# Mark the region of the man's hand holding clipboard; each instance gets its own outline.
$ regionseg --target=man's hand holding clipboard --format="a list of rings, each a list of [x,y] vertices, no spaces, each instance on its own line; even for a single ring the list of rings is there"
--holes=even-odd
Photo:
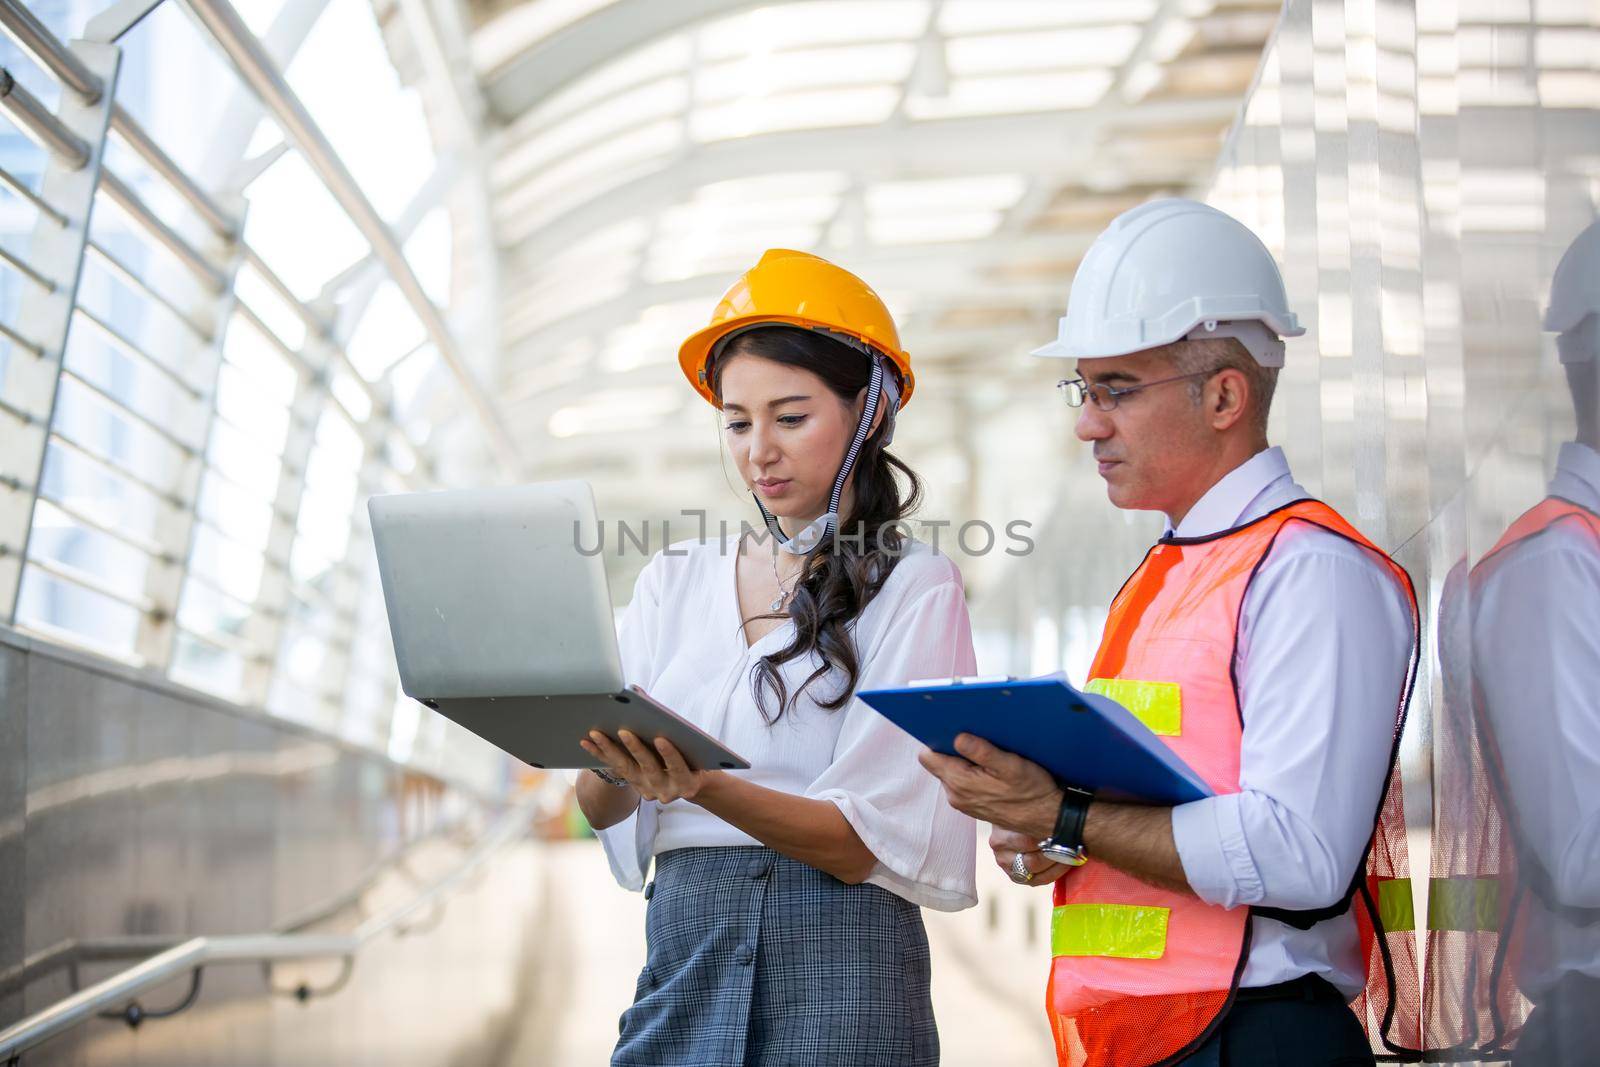
[[[1212,795],[1204,781],[1127,709],[1107,697],[1074,689],[1060,673],[1033,679],[950,679],[858,694],[862,700],[928,746],[919,758],[926,769],[941,780],[952,806],[997,828],[990,846],[1016,882],[1029,885],[1042,876],[1053,880],[1067,869],[1036,854],[1056,833],[1069,791],[1083,797],[1076,843],[1096,839],[1120,852],[1116,842],[1140,842],[1137,855],[1121,856],[1118,865],[1165,887],[1188,890],[1170,830],[1170,806]]]

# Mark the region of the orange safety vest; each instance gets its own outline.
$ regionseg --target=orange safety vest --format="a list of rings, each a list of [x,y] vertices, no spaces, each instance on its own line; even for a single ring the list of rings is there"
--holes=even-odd
[[[1227,909],[1149,885],[1094,859],[1056,881],[1051,929],[1053,962],[1046,999],[1061,1067],[1140,1067],[1178,1062],[1207,1039],[1230,1009],[1248,954],[1251,908]],[[1122,702],[1219,794],[1238,793],[1243,727],[1233,670],[1241,609],[1250,583],[1284,527],[1293,521],[1317,526],[1368,549],[1406,592],[1416,622],[1416,600],[1408,575],[1325,504],[1303,499],[1234,529],[1207,538],[1166,538],[1156,544],[1113,600],[1087,688]],[[1397,713],[1396,748],[1417,659],[1415,647]]]
[[[1524,995],[1514,984],[1515,960],[1527,951],[1527,910],[1537,901],[1539,906],[1574,925],[1589,926],[1600,921],[1600,909],[1571,905],[1558,899],[1547,871],[1533,856],[1513,846],[1518,838],[1516,809],[1499,756],[1493,726],[1475,693],[1473,713],[1483,740],[1484,768],[1491,787],[1490,795],[1500,814],[1494,826],[1511,838],[1513,847],[1497,847],[1502,867],[1497,881],[1476,879],[1479,918],[1474,929],[1494,935],[1492,963],[1488,966],[1486,988],[1462,990],[1469,1003],[1451,1006],[1453,1014],[1487,1016],[1488,1034],[1477,1034],[1481,1043],[1475,1051],[1499,1058],[1514,1049],[1527,1013]],[[1484,582],[1511,547],[1546,533],[1560,523],[1567,523],[1586,533],[1595,550],[1600,552],[1600,515],[1565,499],[1550,496],[1520,516],[1473,570],[1473,584]]]

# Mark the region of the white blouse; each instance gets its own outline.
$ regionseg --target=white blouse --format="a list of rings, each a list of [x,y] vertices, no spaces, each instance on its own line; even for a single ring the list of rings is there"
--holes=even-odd
[[[787,620],[747,648],[737,598],[738,536],[722,540],[680,542],[655,555],[642,571],[619,629],[624,676],[660,702],[714,736],[751,763],[751,770],[731,772],[763,787],[835,803],[878,862],[867,880],[921,906],[949,912],[975,905],[975,823],[949,806],[939,783],[916,762],[921,744],[857,699],[830,713],[813,698],[837,693],[837,673],[820,679],[769,726],[753,696],[752,671],[763,655],[781,651],[793,637],[793,623]],[[914,679],[975,674],[975,660],[961,576],[955,564],[925,544],[913,541],[852,629],[860,665],[857,690],[900,686]],[[630,818],[598,834],[618,883],[629,889],[642,889],[652,856],[676,848],[760,845],[758,841],[690,801],[644,802]],[[780,666],[791,697],[821,661],[813,652]]]

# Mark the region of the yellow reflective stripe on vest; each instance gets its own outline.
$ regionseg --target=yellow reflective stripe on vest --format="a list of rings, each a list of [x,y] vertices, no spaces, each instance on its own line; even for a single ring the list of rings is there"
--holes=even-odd
[[[1499,907],[1498,880],[1494,878],[1451,877],[1429,879],[1428,928],[1432,930],[1474,932],[1495,930],[1498,925]],[[1388,932],[1411,932],[1416,926],[1412,878],[1396,878],[1379,881],[1378,908],[1383,929]]]
[[[1086,691],[1104,695],[1124,706],[1155,734],[1166,736],[1181,735],[1182,719],[1181,687],[1175,683],[1143,681],[1127,679],[1108,679],[1096,678],[1087,682]]]
[[[1052,914],[1051,937],[1053,956],[1085,956],[1136,959],[1160,959],[1165,953],[1169,908],[1114,904],[1069,904],[1055,907]]]

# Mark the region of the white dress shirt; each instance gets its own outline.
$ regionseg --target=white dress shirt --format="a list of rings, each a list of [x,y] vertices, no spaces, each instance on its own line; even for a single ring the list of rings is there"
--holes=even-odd
[[[1340,536],[1300,522],[1284,528],[1245,594],[1235,663],[1243,725],[1239,792],[1176,806],[1171,813],[1174,838],[1188,883],[1202,900],[1229,908],[1250,905],[1299,910],[1322,908],[1340,900],[1364,861],[1379,796],[1387,776],[1396,712],[1407,677],[1415,634],[1410,605],[1388,571],[1370,553]],[[1254,916],[1251,949],[1240,985],[1257,988],[1317,972],[1351,996],[1363,988],[1365,970],[1352,911],[1302,931],[1271,919]],[[1280,448],[1257,453],[1214,485],[1169,532],[1179,537],[1207,536],[1241,525],[1309,494],[1295,482]]]
[[[1473,668],[1518,817],[1509,828],[1547,871],[1557,900],[1574,907],[1600,908],[1600,680],[1600,562],[1588,533],[1562,522],[1543,536],[1507,548],[1473,587]],[[1575,925],[1549,912],[1532,900],[1517,977],[1523,990],[1537,994],[1569,971],[1600,977],[1600,924]],[[1600,454],[1582,444],[1563,444],[1549,493],[1600,513]]]
[[[822,678],[770,726],[756,704],[751,675],[761,656],[784,649],[794,635],[790,620],[746,646],[736,589],[737,535],[722,541],[682,542],[656,554],[640,575],[619,633],[625,677],[751,762],[751,770],[732,772],[760,786],[835,804],[878,861],[867,880],[923,907],[952,911],[975,905],[975,822],[948,805],[941,784],[918,764],[920,743],[855,698],[835,712],[821,708],[813,696],[831,697],[837,690],[838,676]],[[913,542],[852,628],[860,666],[857,690],[905,685],[912,679],[976,674],[970,626],[960,573],[951,561],[921,542]],[[599,834],[616,879],[626,888],[641,889],[653,855],[677,848],[756,845],[761,843],[692,802],[644,802],[630,818]],[[791,696],[822,661],[813,653],[780,666]]]

